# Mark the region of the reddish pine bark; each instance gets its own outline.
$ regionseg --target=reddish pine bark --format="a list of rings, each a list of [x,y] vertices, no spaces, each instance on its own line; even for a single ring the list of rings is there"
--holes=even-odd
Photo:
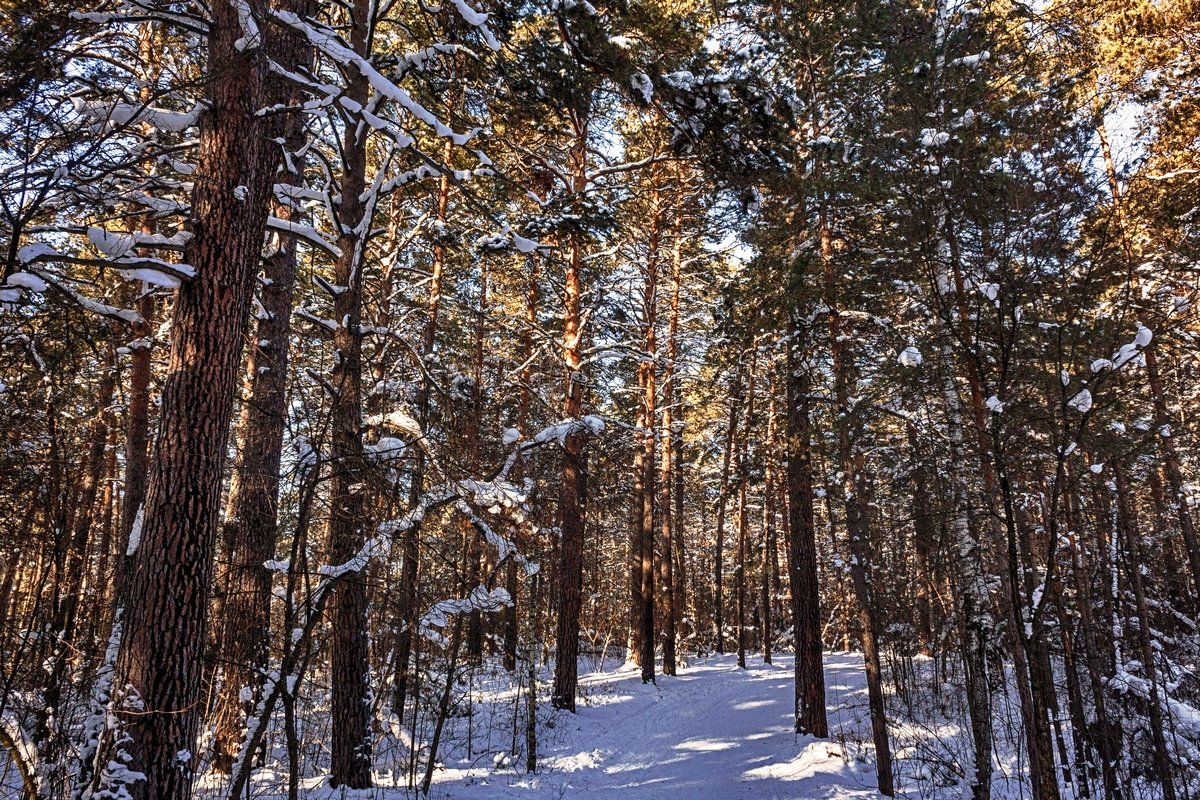
[[[120,750],[127,752],[129,769],[145,775],[127,787],[134,800],[171,800],[190,797],[195,736],[200,716],[200,684],[226,446],[242,345],[279,151],[273,140],[274,122],[255,113],[270,100],[267,62],[256,46],[241,51],[234,43],[243,36],[235,7],[219,3],[212,6],[209,39],[208,110],[202,119],[194,196],[192,200],[193,234],[183,256],[197,274],[179,289],[171,333],[172,349],[162,395],[160,427],[149,478],[137,560],[129,587],[125,632],[118,660],[116,687],[129,687],[117,707],[125,739],[110,746],[113,761]],[[123,776],[107,770],[102,780],[112,788]]]

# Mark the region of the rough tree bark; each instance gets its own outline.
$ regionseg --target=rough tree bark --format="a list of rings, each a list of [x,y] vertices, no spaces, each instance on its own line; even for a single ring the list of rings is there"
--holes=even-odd
[[[661,227],[658,192],[654,191],[642,302],[644,354],[638,366],[638,381],[641,394],[638,445],[640,456],[636,467],[640,470],[640,494],[636,499],[641,510],[636,530],[639,538],[638,561],[639,602],[638,617],[641,677],[644,682],[653,682],[655,675],[655,588],[654,584],[655,548],[654,526],[656,497],[655,442],[657,334],[657,291]]]
[[[663,641],[663,675],[673,676],[677,673],[676,624],[679,592],[676,587],[675,549],[674,543],[679,534],[677,530],[680,518],[673,508],[672,501],[678,489],[672,486],[677,468],[674,455],[677,446],[674,425],[674,413],[679,397],[676,374],[676,363],[679,353],[678,330],[679,326],[682,253],[681,221],[678,213],[673,228],[672,260],[666,354],[664,365],[662,422],[660,447],[659,508],[662,541]]]
[[[789,527],[789,577],[791,583],[795,657],[795,730],[825,739],[828,735],[825,696],[813,501],[813,478],[811,456],[810,384],[807,366],[801,363],[800,349],[803,345],[803,327],[794,311],[789,326],[789,342],[786,359],[787,449],[786,475]]]
[[[330,560],[336,564],[351,559],[364,544],[367,504],[364,492],[366,482],[362,432],[362,276],[371,208],[362,200],[367,184],[367,137],[351,117],[345,125],[339,190],[341,198],[337,217],[339,254],[334,264],[334,365],[332,375],[330,508],[327,545]],[[367,627],[367,587],[362,572],[347,572],[332,589],[327,613],[333,630],[330,651],[331,686],[331,784],[355,790],[371,786],[371,771],[369,641]],[[349,33],[350,47],[356,52],[366,54],[374,4],[367,0],[354,0]],[[358,73],[351,78],[345,96],[359,107],[366,107],[370,88],[366,77]]]
[[[221,537],[226,566],[217,656],[224,673],[214,712],[214,770],[228,775],[243,737],[245,721],[260,699],[267,663],[267,634],[270,629],[271,573],[263,564],[275,557],[281,458],[287,415],[288,348],[297,259],[296,242],[288,236],[278,236],[272,253],[263,260],[263,280],[260,292],[261,313],[256,316],[248,342],[242,404],[238,425],[238,458],[233,471]],[[295,154],[304,143],[302,119],[292,115],[284,121],[283,147]],[[290,204],[275,202],[275,216],[297,222],[300,215]],[[301,186],[302,175],[285,173],[279,182]]]
[[[561,540],[559,544],[555,675],[551,703],[557,708],[575,712],[578,671],[579,618],[581,607],[583,579],[583,550],[587,488],[586,432],[577,430],[564,438],[560,474],[559,521]],[[576,236],[571,238],[565,263],[563,303],[564,321],[561,350],[565,371],[563,414],[567,420],[579,420],[582,415],[586,376],[583,371],[583,246]],[[584,114],[575,114],[572,121],[575,141],[570,154],[572,189],[574,194],[582,196],[587,184],[586,174],[588,127]]]
[[[256,113],[270,101],[268,63],[260,42],[246,42],[234,5],[213,4],[208,39],[208,111],[203,115],[192,208],[193,236],[184,251],[184,260],[196,269],[196,277],[180,286],[171,333],[172,348],[161,402],[161,420],[140,529],[135,523],[132,542],[140,552],[131,579],[115,686],[122,687],[122,697],[116,705],[120,726],[105,763],[120,763],[119,751],[126,753],[128,770],[106,769],[100,780],[113,792],[122,786],[134,800],[189,798],[191,790],[192,749],[200,715],[199,692],[226,446],[243,341],[279,152],[274,141],[276,121]],[[252,3],[261,18],[264,4]]]

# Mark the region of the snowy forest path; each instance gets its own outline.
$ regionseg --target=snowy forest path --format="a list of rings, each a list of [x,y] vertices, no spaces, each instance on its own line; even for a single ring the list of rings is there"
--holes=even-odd
[[[791,656],[777,656],[773,665],[753,658],[748,669],[738,669],[732,656],[714,656],[682,667],[677,678],[659,676],[657,684],[642,684],[636,667],[628,665],[612,672],[595,672],[581,677],[581,704],[577,715],[557,714],[543,734],[543,755],[538,776],[491,774],[484,781],[466,786],[456,781],[442,784],[446,797],[497,798],[590,797],[635,800],[819,800],[878,797],[872,764],[848,763],[836,738],[819,740],[794,734],[792,723],[793,674]],[[831,730],[857,730],[867,714],[862,656],[829,654],[825,662]]]

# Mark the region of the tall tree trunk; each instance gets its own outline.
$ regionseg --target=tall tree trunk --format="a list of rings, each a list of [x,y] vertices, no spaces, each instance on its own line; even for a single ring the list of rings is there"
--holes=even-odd
[[[531,397],[531,382],[533,378],[534,335],[537,325],[537,312],[539,300],[539,255],[533,252],[529,257],[529,281],[525,299],[525,329],[522,336],[523,354],[517,418],[518,431],[525,437],[529,432]],[[510,559],[506,572],[506,586],[513,601],[512,605],[505,609],[504,638],[504,652],[505,668],[510,671],[515,670],[518,644],[517,577],[518,566],[515,559]],[[537,613],[534,604],[535,598],[531,589],[528,598],[530,605],[530,637],[537,636],[537,629],[533,622],[533,615]],[[523,474],[522,465],[518,461],[513,477],[516,482]],[[530,659],[534,658],[532,644],[529,649]],[[536,755],[533,762],[536,766]]]
[[[867,682],[873,741],[876,753],[877,784],[881,794],[891,797],[895,793],[890,745],[888,735],[882,671],[878,642],[880,628],[879,607],[873,590],[868,522],[869,506],[867,499],[869,484],[862,453],[852,455],[854,467],[846,490],[851,493],[847,505],[847,526],[849,531],[851,559],[851,579],[859,604],[860,626]]]
[[[1020,556],[1029,546],[1027,531],[1017,526],[1010,509],[1012,498],[1005,478],[1007,467],[999,429],[988,425],[983,392],[983,373],[973,333],[973,321],[966,302],[967,293],[957,232],[951,216],[946,212],[941,229],[957,315],[956,339],[963,346],[959,366],[967,387],[987,512],[985,523],[992,544],[1004,558],[1000,575],[1000,601],[1008,626],[1004,632],[1014,663],[1014,676],[1023,720],[1034,800],[1058,800],[1058,785],[1054,775],[1054,754],[1049,731],[1049,709],[1054,692],[1048,671],[1042,669],[1043,648],[1040,636],[1025,636],[1024,605],[1031,605],[1033,586],[1027,586],[1026,599],[1022,598],[1022,573],[1026,572]],[[1047,574],[1047,594],[1054,588]],[[1056,512],[1049,516],[1053,527]]]
[[[224,672],[214,711],[214,770],[228,775],[242,739],[246,720],[260,700],[267,667],[272,573],[263,564],[275,558],[281,459],[287,416],[287,389],[290,324],[297,260],[296,242],[288,237],[279,236],[273,252],[263,260],[264,279],[260,292],[261,313],[257,313],[248,342],[241,413],[238,423],[238,458],[233,471],[222,534],[226,568],[222,617],[214,622],[220,627],[217,656]],[[283,147],[295,155],[305,143],[301,119],[290,116],[284,123]],[[290,204],[275,202],[276,217],[298,223],[300,215]],[[302,175],[284,173],[281,183],[302,186]]]
[[[160,429],[150,474],[142,524],[129,545],[139,553],[132,577],[115,683],[124,697],[116,704],[122,731],[103,763],[122,763],[124,750],[128,770],[106,770],[101,779],[111,792],[122,785],[134,800],[189,798],[191,790],[192,751],[199,717],[200,681],[226,447],[243,341],[279,152],[274,140],[274,122],[256,113],[271,101],[267,61],[255,46],[239,49],[245,42],[235,6],[217,3],[210,9],[208,108],[202,119],[192,215],[196,222],[183,257],[197,275],[180,287],[172,327],[172,350],[162,396]],[[261,17],[262,5],[252,4]]]
[[[1076,601],[1075,610],[1079,618],[1079,642],[1088,679],[1092,712],[1096,721],[1089,726],[1081,727],[1099,757],[1105,798],[1119,800],[1122,796],[1117,774],[1121,751],[1122,732],[1120,724],[1112,719],[1108,697],[1107,675],[1112,675],[1112,670],[1105,667],[1101,653],[1112,651],[1104,642],[1112,636],[1113,626],[1099,627],[1095,617],[1096,613],[1104,614],[1104,591],[1097,597],[1089,577],[1091,570],[1085,567],[1080,545],[1076,537],[1072,534],[1068,539]],[[1108,551],[1102,537],[1109,514],[1105,506],[1108,499],[1107,493],[1096,492],[1099,521],[1096,527],[1101,539],[1096,545],[1100,552]],[[1110,561],[1103,557],[1095,567],[1101,570],[1098,585],[1105,587],[1112,585],[1111,577],[1104,573]],[[1084,530],[1077,520],[1070,521],[1072,531]]]
[[[642,303],[644,353],[638,367],[638,379],[641,395],[638,445],[641,451],[639,466],[641,470],[640,519],[638,526],[640,566],[639,575],[641,604],[639,621],[641,654],[639,659],[642,682],[653,682],[655,675],[655,588],[654,584],[655,552],[655,505],[656,497],[655,442],[657,334],[657,299],[659,256],[661,233],[658,192],[654,191]]]
[[[342,144],[341,203],[338,209],[339,254],[334,266],[334,282],[338,289],[333,301],[335,328],[333,339],[334,361],[332,376],[330,509],[327,548],[332,563],[343,563],[354,556],[364,544],[367,505],[364,490],[366,480],[362,433],[362,340],[360,327],[362,311],[362,279],[369,224],[362,224],[374,211],[362,201],[366,186],[367,138],[353,118],[348,118]],[[330,653],[331,687],[331,784],[357,790],[371,786],[370,686],[366,580],[360,571],[346,573],[331,589],[328,612],[332,630]],[[355,52],[367,53],[373,3],[369,0],[354,0],[351,16],[350,45]],[[345,94],[360,107],[366,107],[370,86],[360,73],[351,80]]]
[[[1169,503],[1175,510],[1185,549],[1195,591],[1200,595],[1200,542],[1188,503],[1187,486],[1175,442],[1175,433],[1181,426],[1172,426],[1166,393],[1158,366],[1157,347],[1152,343],[1143,350],[1154,411],[1155,422],[1159,432],[1157,439],[1163,462],[1170,498]]]
[[[1133,592],[1137,617],[1137,638],[1143,669],[1148,685],[1147,705],[1154,751],[1154,763],[1164,800],[1175,800],[1174,768],[1167,745],[1165,723],[1162,711],[1162,691],[1157,671],[1155,646],[1151,638],[1151,624],[1142,573],[1145,562],[1139,542],[1138,524],[1132,505],[1124,465],[1118,462],[1114,465],[1115,487],[1119,525],[1126,556],[1126,577]]]
[[[96,408],[88,432],[87,447],[73,500],[74,510],[54,591],[61,598],[55,605],[53,618],[48,627],[48,645],[41,706],[36,715],[35,739],[41,762],[48,764],[57,763],[61,756],[61,732],[53,729],[65,720],[58,719],[69,666],[71,653],[79,649],[76,644],[77,621],[84,580],[84,569],[96,513],[98,488],[105,473],[105,451],[112,419],[112,406],[115,388],[115,352],[110,344],[96,397]],[[56,783],[61,775],[51,772],[46,776]]]
[[[802,363],[801,350],[805,343],[804,331],[797,312],[793,310],[790,321],[786,363],[787,439],[787,465],[786,472],[788,507],[789,575],[791,585],[795,659],[795,730],[824,739],[828,735],[824,679],[813,501],[813,476],[811,454],[810,380],[807,365]]]
[[[743,476],[738,483],[737,518],[737,536],[735,578],[736,643],[737,663],[740,668],[746,668],[746,627],[746,595],[747,539],[748,518],[747,503],[748,481]]]
[[[677,213],[673,229],[672,262],[666,351],[663,380],[663,401],[660,452],[659,491],[659,508],[662,547],[663,633],[663,675],[674,676],[677,671],[676,638],[676,620],[681,592],[677,587],[675,541],[679,535],[676,530],[681,519],[673,507],[672,500],[678,490],[673,485],[677,468],[674,457],[676,446],[674,424],[674,412],[679,400],[676,370],[679,348],[678,337],[682,256],[681,220]]]
[[[989,629],[986,618],[986,588],[983,583],[980,542],[969,517],[968,495],[959,467],[967,462],[963,433],[962,404],[954,378],[953,354],[947,345],[942,348],[943,396],[947,417],[947,433],[950,441],[951,489],[949,513],[950,545],[956,555],[954,565],[967,698],[974,748],[974,770],[970,780],[973,800],[988,800],[991,790],[992,748],[991,694],[987,675],[987,644]]]
[[[936,593],[931,557],[937,541],[937,527],[934,520],[932,498],[932,488],[933,475],[926,458],[920,449],[916,425],[910,421],[906,426],[910,457],[914,464],[911,477],[913,529],[916,577],[915,602],[915,625],[918,639],[917,647],[925,656],[934,653],[933,608],[932,599]]]
[[[729,394],[729,413],[721,472],[717,510],[714,564],[714,621],[716,632],[715,648],[717,653],[724,653],[724,564],[725,532],[731,469],[737,436],[737,426],[742,396],[742,368],[740,362],[732,379]]]
[[[100,536],[96,542],[94,566],[90,568],[87,577],[87,635],[88,649],[85,655],[87,670],[94,670],[102,653],[102,631],[109,627],[106,623],[115,602],[114,582],[111,568],[114,554],[114,541],[119,523],[116,488],[120,473],[117,461],[117,454],[122,434],[113,418],[110,422],[105,459],[104,484],[100,494]],[[4,619],[4,604],[0,601],[0,619]]]
[[[407,529],[403,534],[401,579],[398,600],[399,629],[394,657],[395,683],[392,696],[392,708],[397,718],[403,721],[408,688],[409,663],[412,658],[419,606],[418,588],[421,524],[419,520]],[[446,250],[445,244],[439,239],[434,244],[428,285],[429,294],[426,300],[426,323],[422,335],[419,367],[421,374],[416,403],[417,419],[422,431],[427,431],[430,424],[432,386],[428,371],[435,350],[439,328]],[[409,508],[416,507],[424,490],[426,461],[424,451],[416,447],[410,477]],[[439,230],[448,217],[451,183],[447,169],[439,178],[435,212]],[[448,141],[443,145],[442,162],[448,165],[452,157],[452,142]],[[453,124],[455,102],[451,100],[448,124]]]
[[[468,477],[479,475],[481,466],[481,431],[483,419],[484,344],[487,332],[488,274],[486,261],[480,263],[479,288],[479,306],[476,313],[476,333],[472,369],[472,381],[469,398],[469,409],[461,409],[459,416],[463,421],[465,429],[462,442],[465,454],[463,461]],[[479,535],[474,525],[464,517],[461,521],[463,534],[469,543],[466,580],[471,584],[465,587],[470,592],[483,576],[483,553]],[[483,632],[482,611],[474,608],[468,616],[466,642],[466,661],[473,666],[482,663]]]
[[[138,516],[143,510],[147,490],[150,437],[150,388],[152,373],[152,353],[155,299],[148,285],[131,283],[130,287],[140,286],[140,292],[134,303],[140,320],[131,326],[133,339],[125,346],[130,352],[130,366],[126,396],[125,474],[121,503],[120,550],[114,595],[118,605],[123,603],[133,568],[133,559],[129,551],[129,540]],[[138,43],[139,55],[147,65],[148,78],[140,96],[141,101],[148,104],[152,99],[150,88],[157,78],[159,39],[157,25],[148,22],[139,31]],[[131,226],[146,234],[156,233],[153,218],[147,214],[138,216]]]
[[[776,486],[777,482],[775,453],[777,444],[777,395],[776,372],[772,369],[769,376],[767,392],[768,396],[766,439],[767,450],[763,492],[763,534],[760,591],[762,652],[764,664],[771,664],[774,627],[773,607],[774,601],[773,581],[778,579],[778,556],[776,546]]]
[[[583,581],[583,551],[587,494],[587,433],[578,429],[564,439],[561,460],[559,506],[559,523],[561,534],[559,545],[555,679],[552,694],[552,704],[557,708],[575,712],[578,669],[578,643]],[[582,416],[586,376],[583,371],[583,243],[573,236],[568,246],[564,278],[564,324],[562,340],[562,354],[565,370],[563,413],[567,420],[579,421]],[[575,117],[575,140],[571,154],[572,191],[577,196],[583,196],[587,183],[586,173],[588,128],[585,120]]]
[[[748,489],[750,464],[750,444],[754,423],[757,358],[757,342],[753,340],[749,370],[746,386],[747,397],[745,418],[742,438],[739,442],[737,460],[738,484],[737,519],[737,558],[735,580],[737,664],[741,668],[746,668],[747,630],[746,610],[747,588]]]
[[[643,659],[643,612],[645,604],[643,593],[642,569],[644,542],[644,515],[646,465],[646,451],[640,431],[644,425],[644,377],[639,366],[638,375],[637,404],[634,417],[634,425],[632,461],[632,490],[629,497],[629,520],[628,551],[628,644],[627,651],[629,660],[641,668]]]
[[[822,206],[819,213],[820,224],[819,241],[824,274],[831,361],[834,385],[835,417],[839,470],[843,477],[843,492],[850,557],[850,579],[858,607],[873,738],[876,754],[877,783],[880,793],[890,797],[895,793],[877,637],[880,629],[879,612],[873,597],[870,576],[869,506],[867,492],[866,460],[855,439],[857,410],[851,407],[851,395],[857,393],[857,375],[853,354],[848,352],[849,332],[843,333],[840,311],[840,292],[834,269],[830,223],[826,209]]]

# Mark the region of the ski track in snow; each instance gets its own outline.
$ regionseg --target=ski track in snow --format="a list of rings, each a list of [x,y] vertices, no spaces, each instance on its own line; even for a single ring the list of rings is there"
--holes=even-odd
[[[657,684],[642,684],[637,668],[627,665],[613,672],[581,675],[581,701],[576,715],[556,714],[553,728],[539,733],[543,739],[539,773],[529,776],[511,768],[502,770],[455,768],[453,757],[436,778],[431,797],[481,800],[586,796],[627,800],[828,800],[834,798],[877,797],[873,764],[847,763],[837,739],[818,740],[793,733],[793,676],[791,656],[776,656],[773,666],[754,658],[745,671],[737,668],[734,656],[716,656],[680,669],[678,677],[659,676]],[[861,655],[828,655],[825,662],[830,731],[866,713]]]

